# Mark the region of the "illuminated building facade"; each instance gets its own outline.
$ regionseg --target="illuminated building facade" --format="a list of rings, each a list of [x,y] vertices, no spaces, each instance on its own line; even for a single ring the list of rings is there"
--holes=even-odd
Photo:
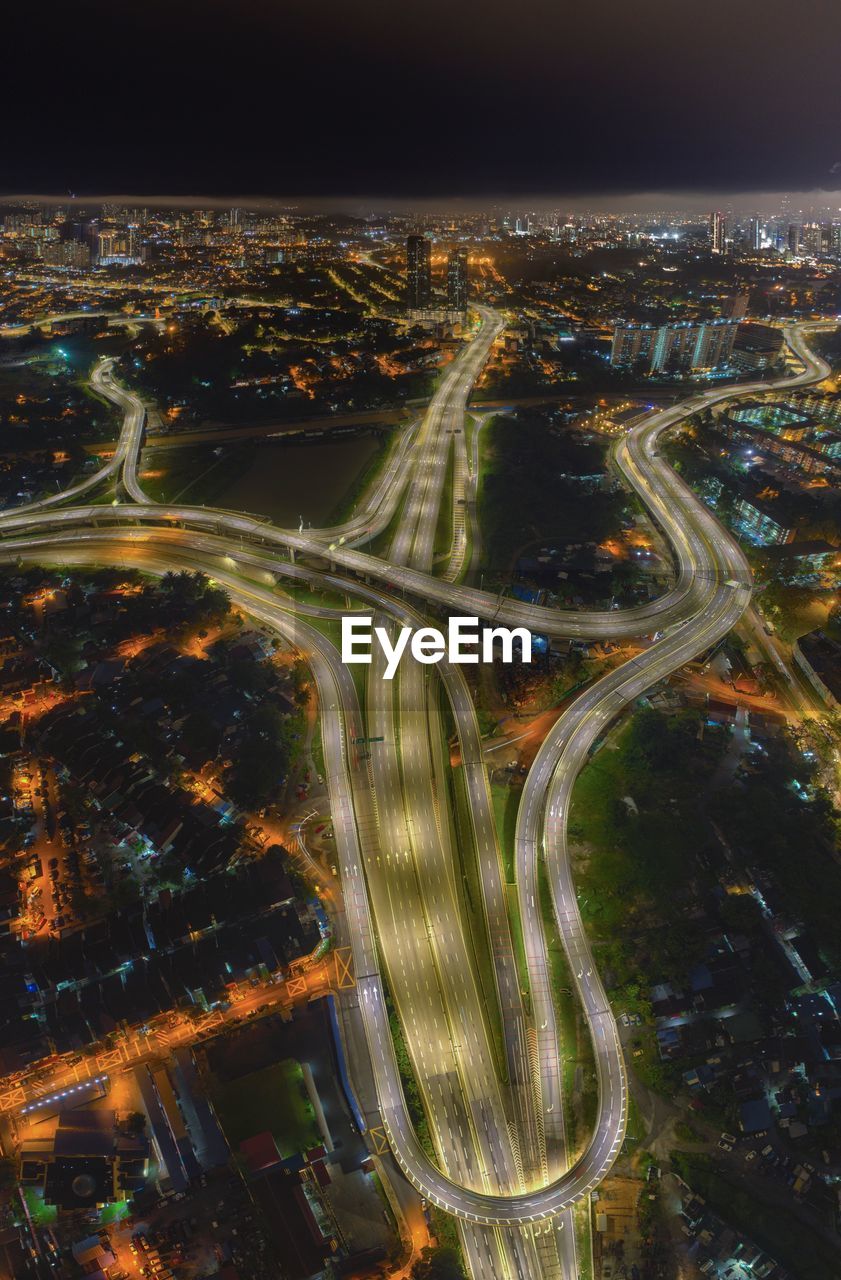
[[[431,242],[423,235],[413,234],[407,237],[407,305],[411,310],[428,308],[431,304],[432,298],[431,271]]]
[[[466,310],[468,294],[468,257],[466,248],[456,248],[449,254],[447,266],[447,301],[448,309],[462,312]]]
[[[722,254],[726,252],[726,245],[727,227],[725,218],[723,213],[719,211],[715,211],[710,216],[710,243],[712,252],[716,254]]]
[[[617,325],[614,330],[611,353],[611,364],[615,367],[631,367],[647,363],[649,373],[677,372],[682,370],[707,371],[728,366],[731,361],[738,324],[736,319],[719,319],[698,324],[690,322],[666,325],[659,327],[631,324]]]

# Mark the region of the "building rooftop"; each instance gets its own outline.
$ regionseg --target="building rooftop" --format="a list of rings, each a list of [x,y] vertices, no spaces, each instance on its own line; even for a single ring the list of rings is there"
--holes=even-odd
[[[114,1200],[114,1176],[112,1163],[104,1157],[88,1158],[58,1157],[48,1165],[44,1193],[45,1202],[68,1211],[91,1209]]]
[[[752,1134],[771,1128],[772,1118],[769,1104],[765,1098],[748,1100],[740,1106],[740,1128],[744,1133]]]
[[[763,549],[763,554],[767,559],[784,560],[826,555],[834,553],[841,555],[841,550],[825,540],[820,539],[795,541],[785,544],[769,546]]]
[[[268,1130],[242,1141],[239,1150],[247,1162],[251,1172],[256,1173],[269,1169],[280,1163],[282,1158],[273,1134]]]
[[[111,1154],[115,1147],[115,1111],[107,1109],[76,1109],[60,1114],[54,1142],[54,1151],[57,1156],[103,1156]]]

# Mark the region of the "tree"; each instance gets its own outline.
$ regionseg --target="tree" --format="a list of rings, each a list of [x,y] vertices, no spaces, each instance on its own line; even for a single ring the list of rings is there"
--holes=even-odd
[[[167,597],[173,625],[186,624],[201,626],[223,621],[230,609],[229,598],[224,590],[211,584],[205,575],[199,572],[166,572],[161,579],[161,587]]]
[[[455,1249],[446,1246],[424,1249],[420,1260],[416,1262],[412,1270],[412,1280],[464,1280],[464,1273],[458,1253]]]
[[[302,707],[307,704],[309,697],[311,676],[308,668],[305,663],[297,659],[292,665],[291,674],[294,691],[294,697],[297,705]]]
[[[300,729],[299,716],[283,716],[276,708],[264,704],[251,713],[246,723],[233,761],[228,770],[226,781],[231,798],[243,809],[259,809],[269,801],[282,783],[293,755],[295,739]]]
[[[197,707],[189,713],[184,723],[182,733],[183,740],[188,749],[206,761],[216,756],[220,742],[220,733],[214,722],[207,712],[201,707]]]
[[[57,672],[64,688],[72,688],[73,677],[80,664],[81,638],[78,634],[72,634],[62,631],[51,631],[44,642],[43,655],[48,664]]]

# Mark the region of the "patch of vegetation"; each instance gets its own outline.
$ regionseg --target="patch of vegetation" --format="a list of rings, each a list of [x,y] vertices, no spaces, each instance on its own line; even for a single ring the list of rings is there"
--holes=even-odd
[[[639,710],[590,761],[578,777],[573,790],[569,835],[576,861],[575,878],[582,915],[597,952],[597,959],[615,1009],[641,1015],[644,1022],[634,1040],[634,1070],[647,1085],[661,1091],[668,1087],[668,1071],[659,1060],[650,1018],[648,986],[663,981],[683,982],[702,952],[705,931],[685,910],[705,880],[713,881],[698,858],[710,838],[704,810],[704,788],[721,756],[726,740],[721,732],[702,727],[701,715],[690,710],[668,717],[646,707]]]
[[[817,330],[811,333],[808,339],[810,347],[824,357],[830,364],[834,370],[841,366],[841,329],[836,328],[829,330]]]
[[[491,795],[506,884],[508,916],[515,962],[524,1003],[528,1011],[530,1005],[528,972],[526,962],[525,946],[516,885],[515,852],[516,823],[521,792],[503,784],[491,783]]]
[[[385,982],[383,982],[388,1010],[390,1029],[402,1087],[406,1100],[408,1113],[416,1133],[426,1153],[433,1162],[437,1160],[420,1091],[405,1041],[399,1016],[396,1010]]]
[[[417,1081],[405,1042],[401,1024],[384,977],[383,985],[389,1016],[389,1025],[400,1077],[409,1115],[418,1138],[425,1152],[433,1162],[438,1163]],[[430,1206],[431,1230],[438,1244],[434,1249],[425,1251],[422,1259],[415,1266],[434,1261],[449,1265],[454,1259],[461,1268],[461,1248],[456,1219],[434,1206]],[[437,1272],[433,1270],[416,1273],[421,1276],[453,1276],[457,1279],[464,1274],[462,1270]]]
[[[738,850],[745,863],[770,871],[793,918],[806,922],[825,958],[836,973],[841,972],[841,944],[837,924],[837,903],[841,898],[841,869],[835,857],[839,821],[829,796],[815,785],[816,763],[804,757],[786,736],[768,741],[766,750],[744,781],[713,797],[712,813],[731,847]]]
[[[480,526],[483,534],[485,568],[493,572],[506,572],[519,549],[541,541],[599,542],[618,530],[626,499],[621,493],[588,492],[579,484],[565,476],[604,471],[604,456],[597,446],[580,444],[552,430],[545,418],[538,414],[521,412],[514,417],[496,417],[485,429],[483,443],[485,466],[479,497]]]
[[[681,1119],[676,1121],[673,1127],[673,1131],[676,1138],[682,1141],[691,1142],[699,1142],[704,1141],[704,1137],[691,1123]]]
[[[400,440],[400,428],[386,432],[376,432],[377,449],[363,465],[343,497],[323,522],[325,528],[344,523],[350,519],[358,502],[372,490],[380,477],[394,449],[398,447]]]
[[[215,1083],[212,1090],[213,1103],[231,1147],[235,1149],[245,1140],[267,1130],[272,1133],[283,1156],[288,1157],[312,1147],[320,1140],[314,1112],[308,1096],[300,1064],[292,1059],[286,1059],[276,1064],[225,1083]]]
[[[221,497],[236,479],[247,471],[253,460],[256,446],[253,440],[232,445],[223,445],[218,453],[206,445],[189,445],[174,447],[157,447],[145,452],[140,470],[140,482],[151,500],[165,504],[183,501],[193,504],[218,505]]]
[[[447,448],[445,477],[441,489],[440,502],[433,547],[433,553],[435,557],[448,554],[452,548],[453,534],[453,495],[455,462],[453,442],[451,438]]]
[[[414,1264],[411,1275],[413,1280],[464,1280],[465,1274],[462,1264],[460,1250],[448,1244],[440,1244],[435,1247],[425,1249],[421,1258]]]
[[[723,733],[706,728],[701,739],[702,718],[699,712],[685,711],[670,717],[646,707],[639,709],[610,744],[596,753],[575,782],[569,828],[570,839],[585,843],[592,854],[576,872],[584,918],[600,943],[636,932],[657,920],[658,926],[651,943],[662,955],[665,978],[683,973],[687,958],[685,921],[674,931],[659,928],[665,919],[677,919],[686,901],[688,880],[697,870],[696,856],[709,836],[699,812],[704,780],[708,780],[726,744]],[[611,956],[611,966],[622,980],[629,980],[638,967],[620,963],[620,955]]]
[[[627,1104],[626,1143],[639,1143],[646,1136],[646,1126],[643,1120],[637,1103],[632,1093],[629,1091]],[[645,1156],[649,1154],[640,1149],[639,1156]]]
[[[44,1204],[43,1192],[32,1187],[23,1187],[22,1189],[29,1215],[35,1225],[42,1227],[48,1227],[56,1222],[58,1214],[57,1206]]]
[[[517,816],[519,808],[520,792],[507,785],[494,782],[490,786],[495,819],[505,873],[506,882],[511,885],[516,882],[514,862],[514,850]]]
[[[485,1008],[490,1040],[494,1050],[497,1074],[500,1080],[507,1081],[507,1069],[503,1043],[502,1025],[490,942],[483,905],[481,880],[463,772],[461,768],[448,770],[450,797],[450,812],[454,814],[455,830],[455,851],[461,873],[458,878],[461,911],[466,922],[465,939],[472,953],[474,969]]]
[[[817,628],[824,628],[829,620],[831,607],[837,598],[835,591],[825,590],[821,592],[814,587],[789,585],[777,582],[768,582],[761,598],[761,610],[764,617],[772,621],[778,635],[789,644],[799,637]]]
[[[226,791],[239,807],[249,810],[261,809],[275,796],[297,754],[302,725],[302,716],[298,713],[292,716],[285,715],[267,702],[252,709],[243,726],[236,755],[225,772]]]

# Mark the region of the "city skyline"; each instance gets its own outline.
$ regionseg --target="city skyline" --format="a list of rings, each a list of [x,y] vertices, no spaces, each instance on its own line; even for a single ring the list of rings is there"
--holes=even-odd
[[[716,210],[730,216],[830,216],[841,212],[841,185],[836,189],[757,191],[709,189],[692,192],[673,190],[627,192],[621,195],[564,192],[522,193],[500,191],[480,197],[390,197],[373,194],[320,196],[303,193],[254,194],[242,191],[219,195],[201,189],[191,193],[155,192],[110,189],[33,191],[17,190],[0,191],[0,202],[5,206],[29,203],[47,206],[87,207],[109,202],[129,206],[139,204],[152,210],[193,210],[206,207],[219,211],[238,207],[251,211],[323,215],[342,213],[352,216],[401,216],[445,214],[456,216],[519,210],[541,213],[556,211],[580,215],[654,217],[661,215],[696,217],[703,222]]]

